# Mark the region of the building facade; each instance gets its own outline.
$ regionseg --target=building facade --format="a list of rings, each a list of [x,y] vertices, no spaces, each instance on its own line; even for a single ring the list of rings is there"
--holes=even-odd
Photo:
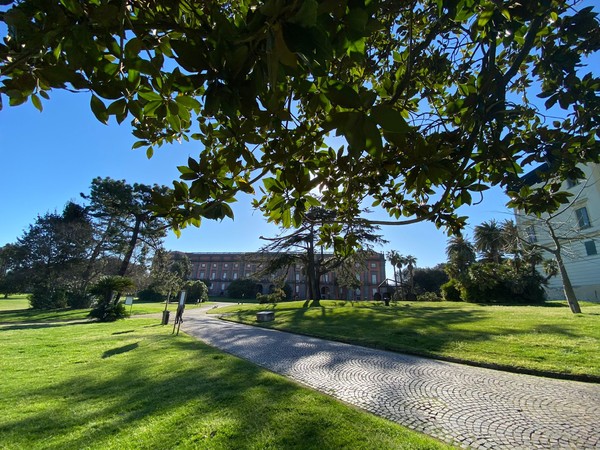
[[[564,181],[561,189],[572,193],[571,204],[562,208],[562,212],[553,215],[549,222],[556,236],[560,237],[560,241],[563,248],[562,255],[565,267],[578,299],[600,302],[600,164],[589,164],[581,168],[585,174],[585,179]],[[515,211],[516,223],[521,236],[533,244],[553,247],[550,231],[545,221],[549,216],[545,213],[541,218],[525,215],[519,210]],[[551,277],[546,290],[549,299],[563,299],[564,295],[561,276]],[[534,171],[522,179],[531,186],[535,186],[539,181]],[[544,251],[544,258],[553,259],[553,254]]]
[[[272,291],[276,286],[275,275],[256,277],[262,270],[261,258],[269,257],[261,254],[258,258],[256,253],[186,253],[192,265],[192,279],[209,281],[209,296],[228,296],[228,285],[234,280],[249,279],[256,279],[256,292],[266,294]],[[360,287],[355,289],[347,288],[340,285],[335,272],[330,272],[323,275],[320,280],[321,292],[321,297],[326,299],[369,300],[378,297],[379,287],[386,279],[385,272],[385,259],[382,253],[372,253],[363,266],[357,269],[356,278],[360,283]],[[285,281],[292,289],[293,297],[299,299],[307,299],[309,290],[306,277],[302,265],[292,265],[285,276]]]

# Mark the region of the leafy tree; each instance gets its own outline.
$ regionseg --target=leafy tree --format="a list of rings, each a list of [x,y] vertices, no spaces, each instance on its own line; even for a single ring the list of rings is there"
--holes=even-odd
[[[416,264],[417,258],[412,255],[408,255],[404,257],[404,262],[407,267],[406,272],[407,270],[407,276],[409,280],[409,295],[411,300],[413,300],[417,297],[414,291],[414,268]]]
[[[443,264],[440,264],[432,268],[415,268],[413,276],[415,287],[415,293],[419,295],[430,292],[431,293],[440,294],[441,286],[449,280]]]
[[[381,236],[375,233],[378,228],[371,225],[360,219],[344,223],[336,222],[336,211],[329,211],[319,207],[312,207],[306,215],[304,223],[296,229],[287,233],[274,238],[263,238],[270,242],[262,248],[261,252],[266,254],[264,273],[283,273],[282,280],[287,274],[291,266],[296,265],[304,267],[308,282],[309,296],[313,301],[311,306],[320,306],[320,281],[322,276],[338,268],[352,257],[356,253],[354,249],[359,248],[363,251],[371,251],[374,245],[385,243]]]
[[[405,297],[403,277],[402,272],[402,268],[405,263],[405,257],[393,249],[392,251],[388,252],[388,259],[393,268],[394,273],[395,289],[394,293],[397,299],[404,299]]]
[[[506,235],[503,226],[493,219],[482,223],[474,227],[474,233],[475,249],[482,254],[485,261],[493,262],[497,264],[501,261],[507,244]]]
[[[155,291],[167,297],[168,302],[172,295],[176,295],[184,286],[186,281],[191,273],[192,269],[191,263],[188,257],[184,254],[177,252],[169,252],[161,248],[156,251],[154,255],[151,273],[151,277],[152,281],[150,287]]]
[[[117,4],[112,0],[97,0],[93,2],[20,0],[11,2],[0,17],[9,31],[0,48],[0,98],[15,106],[30,100],[40,111],[53,88],[92,92],[90,109],[101,122],[132,120],[137,147],[144,147],[149,157],[159,145],[182,139],[199,140],[199,155],[180,168],[181,178],[164,198],[155,198],[163,212],[171,216],[178,227],[200,224],[200,219],[234,216],[228,204],[240,192],[257,193],[256,204],[277,224],[300,227],[311,205],[337,211],[337,221],[351,221],[360,214],[362,200],[370,198],[393,218],[376,224],[404,224],[426,219],[457,232],[466,220],[454,212],[492,185],[515,186],[524,167],[548,160],[551,166],[539,187],[511,190],[511,205],[529,213],[557,210],[569,197],[559,189],[561,179],[578,177],[577,164],[599,160],[600,79],[586,67],[587,57],[599,50],[600,26],[592,7],[577,9],[576,3],[562,0],[534,0],[527,2],[493,2],[488,0],[344,1],[215,0],[208,4],[177,0]],[[334,133],[343,140],[338,148],[331,147],[328,137]],[[317,200],[313,191],[318,187],[322,196]]]
[[[18,241],[19,252],[17,269],[27,276],[28,283],[33,289],[31,300],[32,307],[46,309],[66,306],[67,292],[79,293],[81,289],[81,282],[86,260],[92,241],[92,233],[91,226],[82,207],[73,203],[68,203],[62,214],[50,213],[38,217],[35,221]]]
[[[255,299],[257,292],[257,281],[252,279],[238,279],[231,282],[228,287],[228,296],[235,299]]]
[[[19,247],[14,244],[7,244],[0,248],[0,294],[4,295],[5,298],[12,294],[25,291],[25,276],[17,269],[18,265],[18,261]]]
[[[102,255],[117,255],[122,259],[116,274],[123,277],[127,272],[136,249],[143,243],[148,246],[154,248],[158,247],[166,232],[167,225],[164,219],[159,218],[152,210],[153,203],[152,194],[163,195],[169,191],[166,186],[137,184],[130,185],[123,180],[97,177],[92,181],[89,195],[81,194],[83,198],[89,201],[88,212],[94,220],[95,235],[95,246],[88,262],[87,275],[92,272],[95,261]]]
[[[469,266],[475,262],[476,258],[475,248],[470,241],[466,239],[461,235],[458,235],[451,237],[446,248],[446,253],[448,260],[445,269],[451,278],[457,278],[467,273]]]
[[[208,287],[205,282],[198,280],[190,280],[185,283],[184,287],[187,292],[186,298],[189,303],[194,301],[199,302],[205,302],[209,300],[208,293]]]

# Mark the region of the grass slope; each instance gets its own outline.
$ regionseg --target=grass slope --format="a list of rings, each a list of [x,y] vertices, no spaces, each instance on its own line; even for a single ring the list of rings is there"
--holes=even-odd
[[[497,365],[518,370],[548,372],[560,375],[589,377],[600,380],[600,304],[582,303],[583,315],[574,315],[561,302],[550,302],[545,306],[495,306],[447,302],[433,303],[403,302],[389,308],[372,302],[355,303],[335,301],[322,301],[322,308],[306,308],[304,302],[281,303],[275,306],[275,321],[259,324],[262,326],[373,347],[427,356],[454,359],[482,364]],[[266,305],[233,305],[210,312],[227,314],[226,319],[256,325],[255,311],[274,308]]]
[[[160,327],[155,319],[130,319],[109,324],[67,322],[0,325],[0,373],[4,374],[0,388],[0,447],[7,449],[135,449],[144,448],[167,449],[428,449],[449,448],[434,440],[336,401],[328,397],[207,346],[183,334],[172,336],[170,327]]]

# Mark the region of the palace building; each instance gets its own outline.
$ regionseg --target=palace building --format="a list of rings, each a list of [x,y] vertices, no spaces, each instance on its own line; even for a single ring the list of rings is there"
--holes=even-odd
[[[246,253],[185,253],[192,265],[191,279],[204,280],[209,282],[209,296],[227,296],[228,285],[233,281],[240,279],[256,279],[256,292],[266,294],[270,292],[275,288],[275,275],[260,275],[262,271],[261,259],[268,258],[268,254]],[[321,297],[329,299],[362,300],[369,300],[378,297],[379,287],[386,279],[385,272],[385,259],[382,253],[372,253],[366,260],[363,267],[358,268],[356,275],[361,287],[354,289],[340,286],[335,272],[330,272],[323,275],[320,280],[321,292]],[[306,277],[302,265],[292,265],[286,274],[285,281],[292,289],[293,297],[299,299],[307,299],[309,290]]]

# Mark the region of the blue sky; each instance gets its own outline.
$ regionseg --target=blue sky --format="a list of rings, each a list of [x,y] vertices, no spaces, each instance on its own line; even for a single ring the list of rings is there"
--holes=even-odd
[[[133,138],[127,121],[120,125],[112,122],[107,127],[95,119],[89,108],[89,94],[54,91],[50,101],[44,101],[44,110],[41,114],[29,103],[16,107],[5,106],[0,113],[0,206],[0,246],[15,241],[38,214],[61,209],[68,200],[79,200],[79,192],[88,192],[91,179],[99,176],[150,184],[154,183],[170,185],[178,176],[177,165],[185,164],[188,156],[196,156],[200,148],[197,143],[176,144],[158,149],[152,159],[148,160],[143,149],[132,150]],[[259,212],[252,210],[248,195],[233,205],[236,219],[219,222],[205,220],[200,228],[186,228],[178,240],[171,232],[164,243],[168,249],[194,252],[253,251],[261,246],[260,235],[271,236],[278,232],[277,228],[267,223]],[[384,227],[381,232],[389,242],[381,251],[395,250],[416,256],[418,267],[428,267],[444,261],[447,236],[428,222],[408,226]],[[471,217],[466,233],[470,236],[473,226],[485,220],[513,218],[511,212],[504,207],[507,198],[498,188],[487,192],[484,200],[480,205],[461,209],[460,213]]]

